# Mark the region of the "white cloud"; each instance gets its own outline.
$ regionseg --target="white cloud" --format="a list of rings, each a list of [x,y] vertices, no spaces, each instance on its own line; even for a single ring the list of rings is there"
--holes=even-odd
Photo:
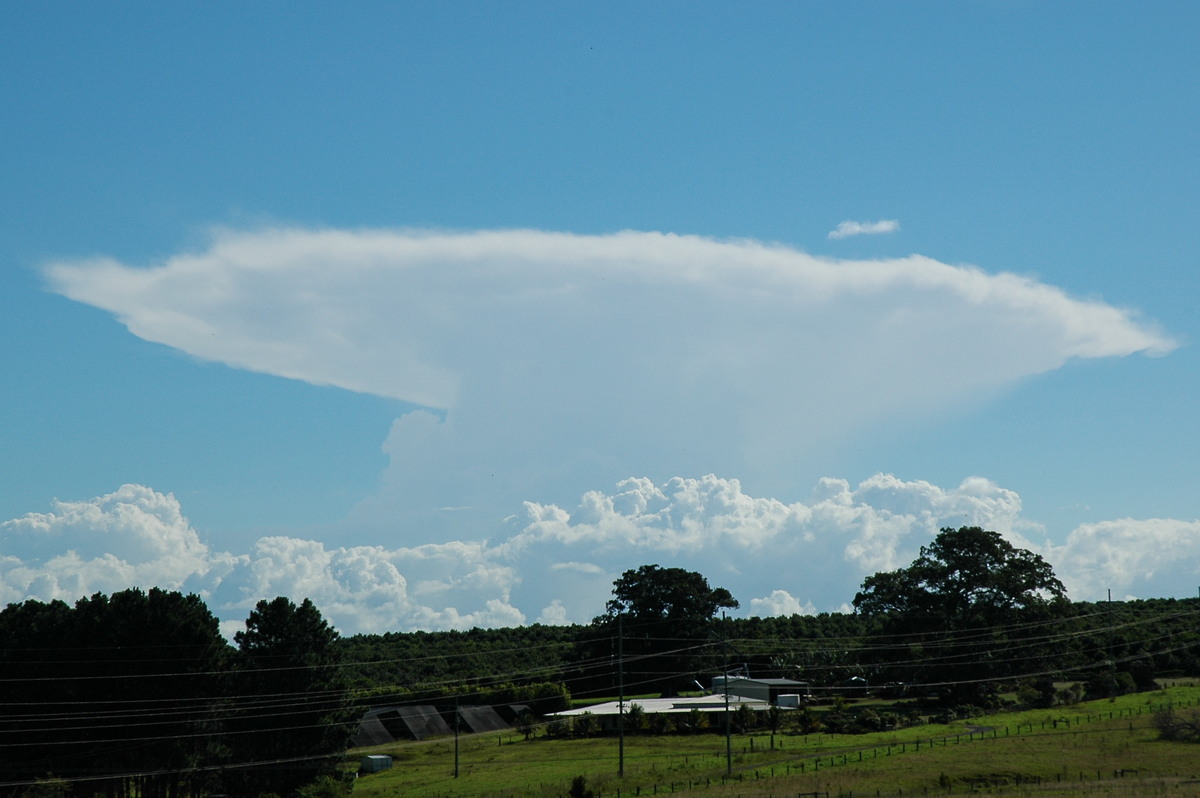
[[[72,601],[95,592],[111,593],[133,587],[153,587],[199,593],[222,619],[225,632],[235,628],[258,600],[282,595],[309,598],[343,630],[440,629],[523,624],[526,618],[506,598],[516,577],[512,567],[498,560],[484,544],[458,541],[391,550],[380,547],[328,548],[318,541],[276,536],[259,538],[245,554],[211,552],[185,518],[175,497],[138,485],[126,485],[111,494],[80,502],[56,502],[50,513],[32,513],[0,524],[0,545],[6,553],[0,560],[0,604],[32,599]],[[427,581],[412,591],[404,573],[420,573]]]
[[[778,589],[771,592],[769,596],[762,598],[754,598],[750,600],[750,615],[763,617],[802,615],[815,615],[817,611],[811,601],[803,604],[787,591]]]
[[[760,492],[780,494],[791,488],[784,480],[825,447],[890,420],[928,413],[1077,359],[1167,352],[1176,344],[1132,313],[1013,274],[991,274],[918,256],[882,261],[830,260],[778,245],[629,231],[599,237],[523,230],[452,233],[420,231],[275,229],[256,232],[216,232],[209,248],[142,269],[108,259],[55,263],[45,269],[52,288],[73,299],[110,311],[136,335],[230,366],[428,405],[397,420],[383,448],[391,461],[378,492],[350,519],[358,525],[396,523],[435,534],[485,536],[490,524],[530,497],[573,497],[589,486],[608,485],[630,474],[736,474]]]
[[[829,232],[828,239],[838,239],[860,235],[874,235],[895,232],[901,228],[898,220],[880,220],[872,222],[864,222],[849,220],[843,220],[834,230]]]
[[[378,492],[355,508],[341,526],[373,545],[341,546],[283,536],[261,538],[242,553],[210,552],[184,518],[173,497],[134,485],[89,502],[67,503],[1,525],[0,598],[63,597],[150,583],[201,591],[222,615],[242,615],[258,598],[307,595],[348,631],[510,624],[526,619],[586,621],[601,610],[617,574],[654,560],[697,570],[761,607],[834,609],[848,601],[867,572],[904,565],[941,525],[981,524],[1019,540],[1028,529],[1017,494],[975,477],[951,489],[879,475],[852,488],[845,480],[822,479],[806,502],[769,498],[793,494],[789,477],[826,446],[894,419],[928,413],[1077,359],[1165,353],[1176,343],[1130,312],[1026,278],[914,257],[883,261],[831,260],[775,245],[643,232],[590,236],[522,230],[457,233],[278,229],[216,233],[209,247],[142,269],[107,259],[51,264],[45,272],[55,291],[111,312],[135,334],[212,362],[426,405],[395,420],[382,448],[390,460]],[[1064,551],[1084,588],[1111,565]]]
[[[538,618],[538,623],[549,625],[564,625],[568,623],[566,608],[559,599],[555,599],[547,606],[542,611]]]
[[[140,585],[177,589],[189,587],[196,578],[229,567],[226,559],[209,551],[183,515],[175,498],[138,485],[124,485],[113,493],[85,502],[55,501],[51,513],[32,513],[0,524],[0,543],[8,556],[0,564],[0,604],[20,600],[31,594],[46,600],[60,599],[71,600],[95,591],[110,592]],[[20,551],[20,559],[10,556]]]
[[[865,575],[907,565],[943,526],[981,525],[1047,557],[1074,599],[1102,599],[1111,588],[1117,597],[1191,596],[1200,579],[1200,522],[1165,519],[1121,520],[1080,526],[1062,546],[1030,544],[1020,531],[1037,527],[1022,517],[1020,496],[978,476],[950,489],[880,473],[854,487],[844,480],[822,479],[806,503],[748,495],[736,479],[677,477],[659,485],[642,478],[623,480],[612,493],[588,492],[573,509],[533,503],[498,530],[495,541],[452,540],[409,547],[333,547],[319,541],[280,536],[261,537],[244,552],[216,552],[203,545],[173,496],[135,485],[83,502],[56,502],[51,513],[31,513],[0,525],[0,604],[32,598],[73,600],[94,593],[156,586],[201,594],[230,634],[258,600],[279,595],[310,599],[345,633],[522,625],[531,617],[541,623],[586,622],[603,611],[615,578],[627,569],[650,563],[696,570],[743,601],[742,613],[759,616],[845,610]]]
[[[1192,596],[1200,586],[1200,521],[1186,521],[1171,519],[1121,519],[1081,525],[1071,532],[1063,546],[1047,545],[1041,553],[1060,569],[1059,575],[1071,595],[1105,599],[1110,589],[1114,598],[1133,596]]]

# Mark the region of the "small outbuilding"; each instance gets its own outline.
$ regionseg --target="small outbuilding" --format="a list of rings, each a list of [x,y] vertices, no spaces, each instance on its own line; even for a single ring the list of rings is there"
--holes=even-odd
[[[361,758],[359,771],[362,773],[374,773],[392,768],[392,757],[388,755],[368,755]]]

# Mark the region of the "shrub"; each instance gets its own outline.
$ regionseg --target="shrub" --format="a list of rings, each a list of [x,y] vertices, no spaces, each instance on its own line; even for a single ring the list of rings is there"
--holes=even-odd
[[[297,798],[342,798],[350,793],[345,782],[330,776],[323,776],[297,789]]]
[[[585,775],[578,775],[572,781],[568,795],[572,798],[594,798],[595,794],[594,791],[587,787],[587,781]]]
[[[597,719],[590,713],[586,712],[574,718],[573,726],[575,733],[581,737],[590,737],[597,732]]]
[[[1186,713],[1177,712],[1173,709],[1168,709],[1155,714],[1154,723],[1159,732],[1160,740],[1186,742],[1200,742],[1200,710],[1192,710]]]

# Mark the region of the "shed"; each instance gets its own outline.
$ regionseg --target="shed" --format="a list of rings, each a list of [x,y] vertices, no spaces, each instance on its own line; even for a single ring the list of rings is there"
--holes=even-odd
[[[373,773],[392,768],[392,757],[388,755],[368,755],[361,758],[360,765],[360,772],[365,773]]]

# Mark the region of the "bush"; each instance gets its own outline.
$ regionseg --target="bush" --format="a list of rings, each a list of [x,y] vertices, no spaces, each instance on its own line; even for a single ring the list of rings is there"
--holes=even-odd
[[[1071,686],[1063,688],[1057,691],[1056,695],[1059,703],[1066,705],[1074,705],[1081,701],[1084,694],[1084,688],[1082,684],[1077,683]]]
[[[1168,741],[1189,742],[1200,742],[1200,711],[1195,710],[1185,713],[1176,712],[1173,708],[1155,714],[1154,723],[1159,732],[1159,739]]]
[[[51,776],[44,779],[37,780],[34,784],[26,787],[20,794],[22,798],[65,798],[69,793],[69,785],[66,781]]]
[[[796,725],[798,730],[803,734],[818,733],[823,729],[823,725],[820,716],[810,708],[806,706],[798,711],[796,719]]]
[[[322,776],[306,785],[300,787],[297,791],[298,798],[342,798],[350,792],[345,782],[330,776]]]
[[[856,714],[850,728],[850,730],[856,733],[864,733],[878,731],[882,728],[882,720],[880,714],[869,708],[860,711]]]
[[[576,734],[581,737],[590,737],[596,733],[598,724],[597,719],[590,712],[587,712],[575,717],[572,725]]]
[[[573,780],[568,795],[572,798],[594,798],[595,794],[594,791],[587,787],[587,781],[585,775],[578,775]]]
[[[1135,684],[1135,688],[1139,692],[1151,691],[1157,689],[1156,670],[1152,661],[1141,661],[1133,663],[1130,667],[1130,674]]]
[[[1049,678],[1042,678],[1022,685],[1018,691],[1018,702],[1022,705],[1032,708],[1050,708],[1060,703],[1060,697],[1053,680]]]
[[[648,729],[649,722],[643,707],[639,704],[635,703],[631,703],[625,711],[623,718],[625,731],[632,733],[637,733]]]

